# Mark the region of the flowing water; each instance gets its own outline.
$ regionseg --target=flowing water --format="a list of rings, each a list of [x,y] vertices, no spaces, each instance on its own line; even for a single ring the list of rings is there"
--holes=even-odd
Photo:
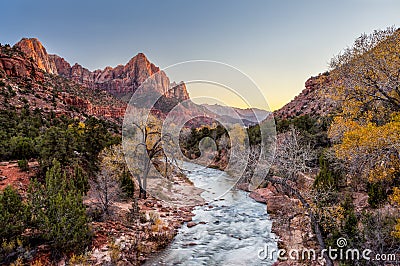
[[[238,190],[229,190],[236,182],[224,172],[189,163],[184,163],[187,176],[196,186],[205,190],[201,195],[209,204],[195,208],[193,222],[198,223],[195,227],[188,228],[185,224],[180,230],[172,243],[164,250],[147,261],[146,265],[272,265],[274,261],[270,258],[260,260],[259,255],[260,249],[266,250],[266,246],[270,250],[277,249],[275,237],[271,230],[271,222],[266,211],[266,205],[256,202],[248,196],[246,192]]]

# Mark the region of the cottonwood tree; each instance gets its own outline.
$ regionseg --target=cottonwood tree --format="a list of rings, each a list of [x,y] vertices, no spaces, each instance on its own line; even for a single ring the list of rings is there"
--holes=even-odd
[[[400,58],[400,30],[393,28],[389,28],[385,30],[376,31],[369,35],[363,35],[355,41],[354,45],[333,59],[331,65],[332,81],[327,92],[342,102],[342,110],[334,119],[329,130],[329,137],[334,144],[334,148],[337,157],[345,162],[344,167],[357,189],[364,189],[367,184],[385,183],[385,195],[395,189],[393,182],[400,173]]]
[[[400,169],[399,151],[400,147],[400,118],[398,114],[400,110],[400,30],[389,28],[385,30],[376,31],[369,35],[364,34],[355,41],[354,45],[333,59],[331,63],[331,77],[332,81],[327,92],[342,103],[342,110],[334,119],[329,130],[329,137],[333,142],[337,157],[345,161],[348,173],[354,177],[361,177],[360,181],[375,181],[385,179],[392,179]]]
[[[135,122],[131,122],[135,131],[135,137],[133,143],[131,143],[128,149],[132,152],[129,156],[134,158],[128,158],[128,164],[136,160],[136,166],[139,168],[136,175],[139,186],[139,198],[147,199],[147,181],[152,164],[152,160],[164,157],[166,166],[168,162],[164,149],[167,150],[172,151],[174,146],[171,135],[167,133],[163,133],[159,120],[151,114],[147,121],[143,121],[139,123]],[[165,174],[167,175],[167,170],[165,170]],[[173,152],[168,153],[173,155]],[[160,171],[161,174],[164,171]]]
[[[365,191],[368,187],[377,188],[385,196],[392,194],[390,198],[395,205],[400,204],[400,198],[396,196],[397,191],[396,182],[400,173],[400,55],[400,31],[392,27],[385,30],[376,31],[369,35],[365,34],[356,40],[354,44],[332,60],[331,65],[330,84],[325,92],[340,103],[341,108],[331,124],[328,134],[332,142],[336,157],[343,162],[344,169],[351,181],[354,189]],[[400,238],[400,218],[397,225],[392,227],[393,233],[385,235]],[[371,213],[379,213],[379,209]],[[368,201],[371,203],[371,193]]]
[[[363,116],[372,111],[373,113],[371,118],[377,123],[382,122],[382,119],[387,118],[388,111],[400,111],[400,44],[400,30],[392,27],[385,30],[376,31],[370,35],[364,34],[355,41],[354,45],[348,48],[336,57],[332,59],[330,66],[332,70],[330,75],[331,85],[328,92],[335,95],[336,99],[342,102],[343,113],[353,117]]]

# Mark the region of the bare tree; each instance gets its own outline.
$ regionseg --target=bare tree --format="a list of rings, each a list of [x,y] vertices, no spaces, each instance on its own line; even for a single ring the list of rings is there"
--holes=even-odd
[[[275,155],[274,164],[274,169],[277,175],[292,181],[296,181],[299,174],[309,172],[311,169],[310,165],[313,160],[315,160],[315,154],[311,147],[309,143],[303,141],[303,138],[299,131],[293,127],[288,131],[277,136],[277,147]]]
[[[169,134],[162,134],[161,128],[157,123],[153,121],[148,121],[150,122],[140,124],[133,122],[133,126],[137,129],[137,133],[139,133],[139,137],[137,135],[134,150],[135,158],[139,159],[141,165],[141,169],[137,175],[137,179],[139,186],[140,191],[139,194],[139,198],[147,198],[147,181],[148,177],[151,167],[152,160],[158,157],[164,157],[166,164],[165,173],[167,176],[167,166],[168,160],[164,150],[169,147],[169,151],[173,145],[172,138]]]
[[[118,179],[121,174],[125,169],[125,163],[123,160],[123,155],[120,146],[114,146],[105,149],[99,154],[100,160],[100,170],[95,177],[91,182],[91,187],[92,187],[100,205],[102,210],[106,215],[110,215],[109,208],[113,202],[118,196],[121,192],[119,184]]]
[[[91,187],[93,188],[102,210],[106,215],[110,215],[110,207],[112,203],[115,199],[119,193],[119,185],[117,181],[109,170],[103,167],[96,176],[92,183]]]
[[[301,203],[308,215],[319,245],[322,250],[326,248],[325,243],[316,214],[311,205],[311,201],[309,196],[297,189],[296,185],[299,176],[310,170],[310,162],[315,159],[315,154],[308,143],[304,143],[298,130],[292,128],[288,131],[278,136],[276,153],[273,167],[274,173],[279,176],[268,175],[265,179],[275,185],[279,185],[287,195],[296,197]],[[332,259],[324,252],[324,257],[328,266],[333,265]]]

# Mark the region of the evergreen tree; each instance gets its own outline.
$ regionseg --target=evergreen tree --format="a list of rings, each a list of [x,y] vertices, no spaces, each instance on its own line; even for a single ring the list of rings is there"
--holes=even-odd
[[[4,189],[4,191],[0,193],[0,240],[9,240],[14,239],[22,233],[26,227],[27,207],[22,201],[22,199],[18,192],[9,186]]]
[[[122,172],[120,179],[120,186],[122,190],[126,195],[126,196],[130,198],[134,198],[134,190],[135,188],[133,180],[132,180],[130,172],[125,170],[125,171]]]
[[[87,216],[85,207],[82,202],[82,193],[76,187],[73,181],[69,181],[65,172],[62,172],[60,163],[53,159],[53,166],[47,171],[45,183],[46,184],[42,185],[36,182],[31,195],[32,213],[35,225],[41,232],[43,237],[52,247],[55,251],[63,253],[74,252],[81,252],[90,244],[91,234],[88,224],[89,221]]]

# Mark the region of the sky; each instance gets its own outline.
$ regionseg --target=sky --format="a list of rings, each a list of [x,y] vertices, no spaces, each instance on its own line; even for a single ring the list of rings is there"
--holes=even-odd
[[[193,60],[213,60],[233,66],[249,76],[257,85],[272,110],[278,109],[301,92],[307,79],[327,70],[330,59],[352,43],[359,35],[392,26],[400,27],[400,0],[338,0],[334,1],[316,0],[277,0],[251,1],[219,0],[185,1],[181,0],[123,1],[88,0],[50,1],[13,0],[1,2],[2,22],[0,28],[0,43],[14,44],[23,37],[38,37],[49,53],[54,53],[63,57],[72,64],[76,62],[91,70],[128,63],[129,59],[139,52],[144,52],[151,62],[162,68],[184,61]],[[229,95],[216,89],[209,89],[210,93],[217,95],[227,104],[241,107],[241,103]],[[195,97],[202,92],[188,89],[191,97]]]

